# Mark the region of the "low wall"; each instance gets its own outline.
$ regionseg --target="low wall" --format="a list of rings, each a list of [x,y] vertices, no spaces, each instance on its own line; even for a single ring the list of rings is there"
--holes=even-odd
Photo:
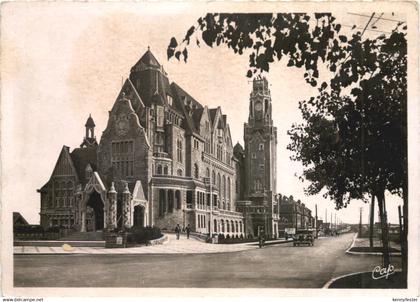
[[[153,240],[149,240],[147,244],[148,245],[158,245],[163,244],[168,241],[168,237],[165,235],[164,235],[161,237]]]

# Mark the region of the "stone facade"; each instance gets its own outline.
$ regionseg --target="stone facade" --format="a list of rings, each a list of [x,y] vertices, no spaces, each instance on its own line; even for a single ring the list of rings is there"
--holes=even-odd
[[[260,228],[263,227],[265,232],[268,237],[278,237],[278,227],[279,211],[276,196],[277,134],[277,128],[273,126],[272,113],[272,105],[271,96],[267,80],[263,78],[253,80],[253,87],[250,97],[248,122],[244,126],[244,135],[245,149],[243,150],[238,146],[235,151],[238,157],[242,161],[244,177],[240,180],[244,185],[242,194],[243,196],[243,201],[239,203],[239,210],[246,213],[246,232],[257,236]]]
[[[135,225],[154,225],[164,229],[172,229],[178,224],[186,227],[189,223],[193,230],[202,233],[223,233],[234,237],[244,234],[243,214],[236,212],[237,189],[237,162],[233,155],[233,147],[227,118],[220,108],[209,108],[201,104],[175,83],[170,83],[168,76],[149,49],[132,68],[129,77],[125,82],[109,114],[108,122],[98,145],[94,134],[95,124],[90,115],[85,125],[86,134],[80,147],[70,152],[70,147],[64,146],[49,181],[39,191],[41,195],[41,222],[44,227],[57,226],[75,227],[82,231],[128,227]]]
[[[178,223],[182,227],[190,225],[193,231],[208,234],[223,234],[230,237],[257,236],[262,227],[268,237],[277,237],[280,207],[276,195],[276,165],[277,129],[273,126],[271,97],[267,79],[255,78],[250,96],[249,118],[244,127],[244,149],[239,143],[233,148],[228,121],[221,108],[210,108],[200,103],[176,83],[171,83],[165,71],[149,49],[131,69],[129,78],[125,81],[109,114],[108,122],[98,144],[95,135],[95,124],[91,116],[87,119],[85,136],[80,146],[71,152],[69,147],[64,146],[49,181],[39,191],[41,195],[41,223],[44,227],[59,226],[73,227],[83,231],[103,229],[110,230],[138,225],[142,226],[151,225],[172,231]]]

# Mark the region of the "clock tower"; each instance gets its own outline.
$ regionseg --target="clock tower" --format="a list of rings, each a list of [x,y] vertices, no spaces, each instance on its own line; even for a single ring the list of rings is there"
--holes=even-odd
[[[251,215],[252,226],[248,225],[248,232],[257,236],[259,231],[263,228],[267,237],[276,237],[278,233],[278,209],[276,201],[276,166],[277,128],[273,126],[272,113],[272,102],[268,82],[264,77],[254,79],[252,91],[250,95],[248,123],[245,123],[244,128],[245,156],[245,172],[246,182],[244,194],[249,203],[249,208],[247,212]]]

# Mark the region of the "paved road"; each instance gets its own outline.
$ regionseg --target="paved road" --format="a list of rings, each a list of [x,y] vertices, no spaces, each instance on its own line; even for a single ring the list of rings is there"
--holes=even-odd
[[[316,241],[314,247],[293,247],[291,243],[238,252],[211,254],[117,255],[15,255],[14,274],[15,286],[44,287],[218,287],[222,288],[231,287],[301,288],[320,288],[331,278],[356,271],[369,271],[381,263],[381,257],[375,256],[360,256],[346,255],[345,251],[352,242],[353,234],[347,234],[339,237],[324,238]],[[398,268],[400,263],[394,263]],[[392,259],[399,262],[399,258]]]

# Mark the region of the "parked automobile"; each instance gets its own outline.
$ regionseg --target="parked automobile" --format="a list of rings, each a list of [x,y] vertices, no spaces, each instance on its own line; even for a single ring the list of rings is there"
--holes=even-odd
[[[309,229],[302,229],[295,232],[297,233],[293,235],[293,246],[299,246],[303,244],[307,244],[309,246],[314,245],[314,231]]]

